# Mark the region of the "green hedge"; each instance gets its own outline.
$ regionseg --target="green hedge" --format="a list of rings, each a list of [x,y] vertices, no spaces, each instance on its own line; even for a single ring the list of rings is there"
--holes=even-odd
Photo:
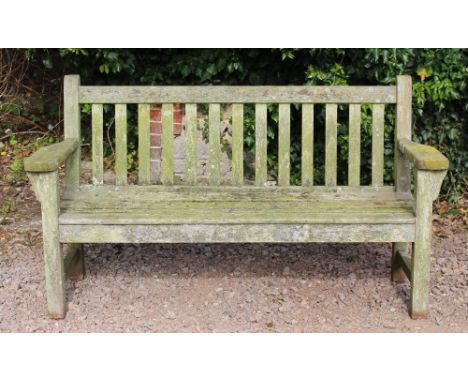
[[[83,84],[228,84],[251,85],[270,84],[359,85],[394,84],[397,74],[410,74],[413,79],[413,140],[436,146],[450,159],[450,170],[442,189],[452,200],[457,198],[466,190],[468,169],[468,108],[466,83],[468,78],[468,49],[462,49],[59,49],[55,50],[27,50],[31,60],[42,65],[53,75],[60,76],[66,73],[80,73]],[[339,180],[344,182],[347,165],[347,106],[340,106],[339,147]],[[300,148],[299,110],[292,108],[292,179],[297,182],[299,178]],[[388,106],[386,116],[386,137],[385,150],[386,182],[392,182],[392,165],[393,145],[391,128],[395,118],[394,107]],[[316,135],[318,144],[316,149],[317,169],[315,177],[319,184],[323,179],[323,111],[318,107]],[[269,106],[269,161],[275,174],[276,138],[275,132],[277,115],[275,107]],[[363,106],[363,152],[370,153],[370,134],[371,130],[370,108]],[[254,150],[252,110],[247,109],[245,142],[248,149]],[[363,181],[368,181],[370,158],[366,156],[363,161]],[[135,131],[131,129],[129,141],[136,143]]]

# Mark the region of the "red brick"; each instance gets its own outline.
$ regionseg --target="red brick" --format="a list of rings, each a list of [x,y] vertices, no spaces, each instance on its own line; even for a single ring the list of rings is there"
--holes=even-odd
[[[182,118],[183,116],[182,111],[178,111],[180,112],[174,112],[174,116],[173,120],[174,124],[181,124],[182,122]]]
[[[150,124],[150,130],[152,134],[161,134],[162,132],[162,123],[160,122],[153,122],[153,120]]]
[[[153,146],[161,146],[161,135],[159,134],[151,134],[150,137],[150,145]]]
[[[162,120],[161,115],[161,108],[158,104],[158,106],[152,105],[151,109],[150,110],[150,119],[153,121],[160,121]]]
[[[175,103],[177,104],[173,104],[173,110],[178,112],[179,111],[183,111],[184,109],[184,105],[179,103]]]

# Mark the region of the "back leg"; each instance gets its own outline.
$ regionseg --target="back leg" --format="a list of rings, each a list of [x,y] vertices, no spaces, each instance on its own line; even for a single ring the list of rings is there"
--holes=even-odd
[[[72,280],[82,280],[85,275],[84,252],[83,244],[71,243],[73,244],[65,244],[65,265],[66,275]]]
[[[392,249],[391,272],[391,281],[399,283],[403,283],[408,280],[400,262],[397,257],[397,252],[401,253],[400,254],[408,256],[410,252],[411,243],[403,242],[393,242],[392,245]]]

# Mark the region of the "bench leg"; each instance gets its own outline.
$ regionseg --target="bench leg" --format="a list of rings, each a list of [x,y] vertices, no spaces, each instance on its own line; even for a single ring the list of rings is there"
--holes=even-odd
[[[65,274],[72,280],[83,280],[85,273],[84,254],[83,245],[81,244],[73,243],[71,244],[66,244],[65,249],[65,255],[64,259],[65,265]]]
[[[62,254],[62,245],[59,239],[59,227],[58,223],[59,203],[59,191],[58,174],[56,170],[55,172],[33,173],[27,173],[30,179],[34,190],[41,203],[42,218],[44,259],[46,292],[49,317],[58,319],[65,317],[65,285],[64,262]]]
[[[408,256],[410,252],[411,243],[401,242],[393,242],[392,245],[392,249],[391,272],[391,281],[398,283],[402,283],[406,282],[407,278],[402,266],[399,260],[398,261],[397,253],[403,254]]]
[[[410,314],[413,319],[421,318],[425,318],[428,314],[430,283],[430,266],[432,239],[432,203],[436,198],[439,192],[442,181],[445,175],[445,171],[418,171],[416,173],[416,205],[416,229],[411,261],[411,281]]]
[[[59,319],[65,317],[65,286],[64,267],[62,253],[62,245],[59,243],[58,238],[51,229],[44,228],[44,251],[45,273],[46,289],[48,313],[51,318]]]
[[[426,318],[428,315],[429,295],[430,283],[430,258],[431,254],[430,245],[431,241],[430,237],[430,233],[427,232],[413,244],[413,250],[411,276],[410,314],[412,319]]]

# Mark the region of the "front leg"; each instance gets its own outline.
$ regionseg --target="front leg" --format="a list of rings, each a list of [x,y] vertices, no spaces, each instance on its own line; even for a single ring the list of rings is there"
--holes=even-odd
[[[432,203],[438,196],[442,182],[446,174],[446,171],[432,171],[416,170],[416,190],[415,205],[416,215],[416,235],[413,250],[411,266],[411,285],[410,308],[410,314],[413,319],[427,317],[429,301],[430,275],[430,263],[432,239]]]
[[[65,306],[65,286],[64,263],[62,253],[62,246],[59,239],[59,228],[58,224],[59,206],[59,194],[58,171],[49,172],[27,173],[30,179],[37,197],[41,203],[43,235],[43,241],[45,272],[47,302],[49,317],[58,319],[64,318],[66,309]]]

